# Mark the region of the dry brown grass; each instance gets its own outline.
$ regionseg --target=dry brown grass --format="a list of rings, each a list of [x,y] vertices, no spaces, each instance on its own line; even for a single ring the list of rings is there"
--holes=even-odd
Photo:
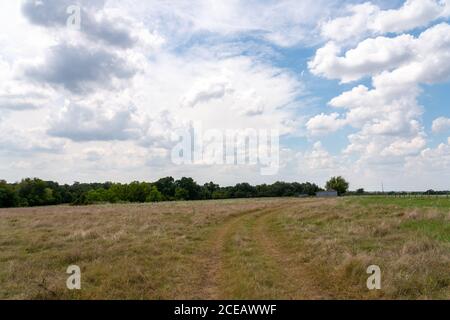
[[[150,205],[113,205],[78,207],[65,206],[37,208],[0,210],[0,298],[25,299],[79,298],[88,299],[164,299],[197,298],[202,297],[203,268],[205,245],[215,228],[237,215],[273,205],[281,200],[251,201],[238,201],[199,202],[191,203],[166,203]],[[76,292],[65,290],[66,268],[72,264],[80,265],[82,272],[83,290]]]
[[[206,299],[229,298],[253,299],[358,298],[411,299],[450,298],[450,241],[446,241],[450,213],[444,209],[399,207],[377,203],[366,205],[353,200],[265,199],[200,202],[183,202],[139,205],[111,205],[80,207],[63,206],[38,208],[0,210],[0,299]],[[382,268],[382,291],[369,291],[366,287],[366,268],[374,263]],[[67,267],[74,264],[82,268],[82,291],[70,291],[65,288]]]
[[[293,209],[282,217],[277,216],[272,219],[272,232],[279,237],[279,242],[292,252],[300,252],[303,260],[310,268],[313,280],[334,298],[355,299],[450,299],[450,242],[446,240],[445,235],[428,233],[426,228],[408,228],[408,222],[412,220],[419,226],[426,226],[429,221],[435,221],[437,225],[442,226],[440,232],[445,233],[449,225],[446,219],[448,212],[439,212],[434,209],[412,209],[387,206],[381,202],[377,205],[363,206],[354,201],[334,200],[311,205],[306,209]],[[366,270],[369,265],[379,265],[382,271],[382,291],[368,291],[366,287],[367,274]]]

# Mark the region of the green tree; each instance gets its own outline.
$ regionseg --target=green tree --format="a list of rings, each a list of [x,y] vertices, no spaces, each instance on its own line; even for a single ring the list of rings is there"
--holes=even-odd
[[[218,190],[214,191],[212,195],[212,199],[226,199],[227,197],[227,192],[223,190]]]
[[[176,181],[171,177],[161,179],[154,183],[140,182],[133,182],[129,184],[124,184],[108,182],[100,183],[75,183],[71,185],[60,185],[55,182],[36,179],[24,179],[19,183],[9,184],[5,181],[0,180],[0,207],[29,206],[52,205],[63,203],[70,203],[74,205],[81,205],[102,202],[133,202],[179,200],[220,199],[261,197],[288,197],[303,194],[312,195],[320,189],[316,184],[291,182],[292,183],[279,182],[269,185],[265,184],[254,186],[247,183],[241,183],[234,186],[222,187],[212,182],[200,186],[191,178],[184,177]],[[338,190],[341,195],[348,190],[348,184],[344,182],[344,188],[339,187],[341,176],[332,180],[327,187]]]
[[[118,184],[120,183],[115,183],[110,187],[109,192],[110,199],[108,200],[111,202],[127,201],[127,194],[126,185]]]
[[[253,186],[247,183],[240,183],[233,187],[233,197],[236,198],[251,198],[256,196],[257,194],[257,189]]]
[[[188,178],[184,177],[179,180],[176,181],[175,184],[177,187],[175,197],[179,200],[183,199],[186,200],[197,200],[201,199],[201,188],[192,178]],[[182,189],[186,191],[188,195],[186,195],[184,191],[180,191],[179,191],[177,196],[177,191],[178,189]],[[181,192],[183,196],[181,199],[180,196],[180,192]]]
[[[175,196],[175,192],[176,188],[175,181],[173,177],[167,177],[160,179],[156,182],[154,184],[157,188],[162,194],[164,198],[164,200],[172,200]]]
[[[299,193],[307,194],[311,196],[314,196],[320,189],[318,185],[307,182],[307,183],[302,184],[301,192]]]
[[[45,204],[52,204],[56,203],[56,199],[55,199],[53,190],[50,188],[46,188],[45,187],[44,192],[43,200]]]
[[[127,189],[127,195],[125,200],[131,202],[141,202],[141,203],[145,202],[150,192],[150,188],[149,184],[145,183],[135,182],[130,183],[126,189]]]
[[[157,188],[156,186],[153,186],[150,191],[149,195],[147,197],[146,201],[149,202],[160,202],[164,200],[164,196],[162,194]]]
[[[7,208],[14,207],[18,205],[18,198],[17,194],[12,186],[8,185],[5,181],[0,181],[0,208]]]
[[[189,193],[186,189],[178,187],[175,192],[175,199],[178,200],[190,200],[189,197]]]
[[[57,204],[53,189],[51,188],[51,184],[39,179],[26,179],[22,180],[18,187],[19,202],[21,206],[35,206],[50,205]]]
[[[87,193],[83,193],[78,196],[72,201],[71,205],[76,206],[81,206],[93,204],[93,203],[88,200],[87,197]]]
[[[87,203],[95,203],[112,202],[110,198],[110,194],[109,191],[102,188],[98,189],[96,189],[89,191],[86,195],[86,199]]]
[[[204,186],[202,188],[202,199],[211,199],[213,198],[213,194],[220,189],[220,187],[219,185],[212,182],[211,182],[204,184]]]
[[[339,195],[343,195],[344,194],[348,191],[349,187],[349,184],[343,177],[339,176],[337,177],[332,177],[326,184],[326,189],[329,190],[333,190],[337,191]]]

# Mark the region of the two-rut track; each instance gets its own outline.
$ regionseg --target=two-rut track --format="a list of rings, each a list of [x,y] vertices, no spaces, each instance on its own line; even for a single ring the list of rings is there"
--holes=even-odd
[[[277,242],[277,235],[270,229],[271,221],[286,210],[289,206],[278,206],[259,209],[239,214],[229,219],[216,228],[211,234],[204,252],[204,261],[203,266],[204,272],[201,291],[203,299],[317,299],[329,297],[315,286],[308,274],[307,268],[301,261],[300,254],[287,253]]]

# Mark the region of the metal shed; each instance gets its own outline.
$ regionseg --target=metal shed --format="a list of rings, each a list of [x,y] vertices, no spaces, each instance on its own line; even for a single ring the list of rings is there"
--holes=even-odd
[[[338,192],[334,190],[328,190],[330,191],[317,192],[316,195],[317,197],[326,198],[338,197]]]

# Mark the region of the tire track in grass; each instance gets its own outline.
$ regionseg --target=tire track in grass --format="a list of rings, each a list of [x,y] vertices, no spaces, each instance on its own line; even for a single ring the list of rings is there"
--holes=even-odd
[[[273,207],[260,210],[251,213],[245,214],[231,221],[216,234],[215,248],[220,258],[217,262],[217,267],[212,275],[215,280],[215,292],[214,299],[269,299],[273,297],[273,289],[281,279],[282,275],[276,263],[264,253],[264,249],[259,246],[257,239],[253,236],[255,224],[258,218],[277,211],[281,208],[286,207],[286,205],[279,205]]]
[[[225,245],[226,238],[246,216],[257,214],[262,211],[267,210],[266,208],[260,208],[243,212],[231,217],[221,225],[211,234],[211,238],[208,242],[208,248],[203,252],[207,255],[203,257],[203,273],[202,286],[200,295],[202,299],[210,299],[214,300],[223,299],[223,293],[220,288],[221,276],[223,269],[223,252]]]
[[[302,259],[301,252],[288,252],[282,248],[280,244],[276,242],[276,237],[270,227],[275,214],[283,215],[283,212],[277,212],[262,216],[257,219],[254,235],[260,245],[265,251],[268,256],[275,261],[280,268],[283,275],[282,280],[278,285],[279,287],[277,291],[280,295],[275,298],[302,300],[306,299],[311,300],[328,299],[332,298],[327,293],[320,289],[318,285],[314,282],[311,271]]]
[[[276,276],[278,273],[271,261],[267,261],[260,252],[257,244],[251,235],[257,216],[267,214],[264,212],[260,212],[251,215],[245,216],[234,222],[229,231],[224,237],[222,249],[223,254],[222,267],[219,279],[220,288],[223,299],[261,299],[268,298],[267,293],[276,281]]]
[[[278,215],[282,215],[285,209],[291,208],[292,204],[284,204],[271,207],[248,211],[235,216],[219,226],[216,231],[211,234],[211,238],[208,244],[209,249],[205,251],[206,255],[204,262],[204,277],[202,287],[202,298],[207,299],[324,299],[330,297],[315,285],[309,275],[308,269],[301,260],[301,256],[295,252],[288,252],[278,242],[273,230],[270,230],[271,219]]]

